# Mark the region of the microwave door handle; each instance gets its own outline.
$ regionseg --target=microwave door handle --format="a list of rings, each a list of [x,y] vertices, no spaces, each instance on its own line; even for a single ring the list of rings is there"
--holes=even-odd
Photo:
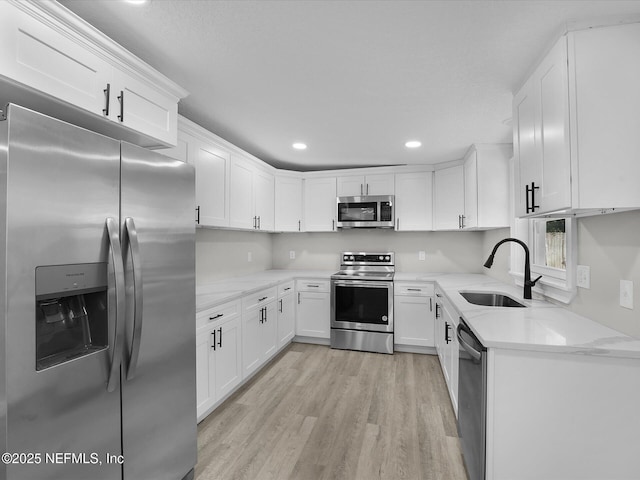
[[[110,365],[107,382],[107,392],[113,392],[119,380],[118,376],[122,353],[122,348],[124,332],[125,297],[124,270],[121,247],[118,234],[119,230],[119,225],[112,217],[106,218],[106,225],[111,255],[111,260],[114,272],[115,294],[115,311],[109,309],[109,316],[114,325],[114,335],[111,360]]]
[[[127,233],[128,241],[131,252],[133,276],[134,305],[133,326],[133,332],[129,357],[130,358],[127,370],[127,380],[133,379],[137,366],[140,349],[143,315],[143,300],[142,275],[140,251],[138,236],[133,218],[127,217],[125,220],[125,232]]]

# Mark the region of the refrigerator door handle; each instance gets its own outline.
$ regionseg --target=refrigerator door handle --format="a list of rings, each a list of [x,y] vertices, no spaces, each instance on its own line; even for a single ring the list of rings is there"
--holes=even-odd
[[[108,316],[113,319],[114,325],[114,338],[110,368],[107,383],[107,392],[113,392],[119,382],[118,374],[120,370],[120,365],[124,332],[125,294],[123,259],[119,237],[119,225],[112,217],[106,218],[106,226],[108,234],[112,261],[115,277],[115,297],[116,305],[115,312],[111,311]]]
[[[139,244],[136,227],[133,218],[127,217],[124,223],[132,256],[134,300],[133,334],[131,344],[130,359],[127,371],[127,380],[131,380],[135,375],[140,349],[141,336],[143,317],[143,300],[142,277],[141,261]]]

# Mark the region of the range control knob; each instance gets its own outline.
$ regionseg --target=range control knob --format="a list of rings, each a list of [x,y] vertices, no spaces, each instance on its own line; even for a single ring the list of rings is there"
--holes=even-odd
[[[383,261],[384,260],[384,256],[379,256],[379,260]]]
[[[390,261],[390,256],[385,256],[385,260],[388,261]]]

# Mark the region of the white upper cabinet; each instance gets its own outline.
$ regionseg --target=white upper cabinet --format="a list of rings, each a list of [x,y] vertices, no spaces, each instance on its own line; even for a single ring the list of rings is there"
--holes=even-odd
[[[178,143],[176,147],[157,150],[159,152],[170,157],[189,163],[195,167],[196,207],[195,217],[197,225],[205,227],[229,227],[230,203],[230,150],[223,145],[223,141],[201,127],[183,117],[179,117]]]
[[[258,168],[253,162],[238,156],[232,156],[231,161],[230,188],[230,227],[255,230],[274,231],[274,176]]]
[[[502,145],[484,145],[472,146],[467,152],[463,166],[464,174],[464,211],[461,223],[462,228],[477,229],[509,227],[509,161],[512,155],[511,145],[504,144]]]
[[[553,214],[560,215],[576,214],[583,215],[599,213],[604,210],[640,208],[640,190],[637,186],[640,170],[637,154],[640,149],[640,118],[637,113],[640,109],[640,95],[636,86],[640,83],[640,64],[636,61],[640,36],[640,24],[634,23],[569,32],[559,40],[516,95],[513,102],[515,177],[516,193],[515,204],[517,216]]]
[[[514,153],[516,160],[515,174],[516,178],[516,215],[521,216],[533,213],[542,213],[569,208],[571,204],[569,130],[569,111],[567,73],[567,48],[566,37],[563,37],[553,48],[520,91],[514,97],[513,119],[514,123]]]
[[[302,230],[303,200],[303,195],[302,178],[299,176],[275,175],[275,231],[282,232],[297,232]]]
[[[257,229],[257,222],[254,212],[253,183],[253,166],[248,162],[238,158],[233,157],[231,161],[230,190],[230,227],[245,229]]]
[[[253,173],[254,203],[254,212],[257,219],[257,230],[274,231],[274,204],[275,200],[274,196],[275,192],[274,175],[257,169]]]
[[[396,230],[403,231],[427,231],[433,229],[433,172],[399,173],[395,174],[395,204]]]
[[[2,1],[0,5],[0,61],[2,65],[0,92],[11,92],[4,96],[3,101],[18,101],[27,107],[68,119],[68,115],[78,115],[79,111],[92,114],[76,121],[100,132],[135,142],[145,147],[177,145],[177,103],[187,92],[107,38],[94,28],[55,2],[36,2]],[[37,95],[20,94],[18,99],[14,86],[26,87],[63,103],[43,103]],[[101,118],[108,122],[95,122]],[[114,125],[125,128],[117,130]]]
[[[434,230],[452,230],[462,228],[462,218],[464,214],[464,170],[462,165],[435,170],[434,181]]]
[[[371,174],[369,175],[357,175],[341,176],[337,177],[337,196],[351,196],[374,195],[393,195],[395,190],[394,181],[394,174]]]
[[[305,231],[311,232],[316,231],[336,231],[336,214],[337,210],[336,195],[336,177],[328,177],[326,178],[307,178],[304,182],[304,215]]]
[[[229,183],[230,155],[228,151],[214,145],[203,142],[195,142],[192,148],[194,163],[196,170],[196,202],[198,217],[198,224],[202,226],[213,226],[224,227],[229,226]]]

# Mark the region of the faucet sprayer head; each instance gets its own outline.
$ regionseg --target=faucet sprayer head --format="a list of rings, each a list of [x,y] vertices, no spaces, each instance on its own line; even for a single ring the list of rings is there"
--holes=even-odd
[[[494,254],[490,254],[490,255],[487,260],[484,264],[484,267],[487,268],[491,268],[492,265],[494,260]]]

